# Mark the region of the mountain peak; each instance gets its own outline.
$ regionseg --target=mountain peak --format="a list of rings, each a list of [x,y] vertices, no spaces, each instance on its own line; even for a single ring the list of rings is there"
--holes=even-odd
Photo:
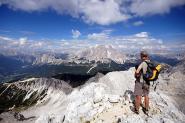
[[[104,62],[108,60],[111,60],[117,63],[124,63],[126,58],[126,55],[117,50],[110,45],[96,45],[96,46],[88,48],[77,53],[77,56],[80,58],[84,58],[91,61],[94,60],[97,62],[98,61]]]

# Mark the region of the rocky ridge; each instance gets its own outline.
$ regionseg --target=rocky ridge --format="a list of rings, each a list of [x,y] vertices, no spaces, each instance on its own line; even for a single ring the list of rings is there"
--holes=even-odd
[[[101,123],[103,122],[108,123],[117,122],[126,123],[124,122],[131,123],[137,122],[144,123],[169,123],[178,122],[182,123],[185,122],[184,115],[181,111],[177,108],[175,100],[168,95],[165,90],[163,90],[159,87],[155,92],[151,85],[150,102],[150,107],[149,116],[145,115],[141,108],[139,116],[132,111],[133,105],[133,101],[134,75],[134,68],[132,68],[127,71],[115,72],[111,72],[102,77],[98,79],[94,79],[95,82],[92,81],[84,86],[79,88],[75,88],[72,92],[66,95],[64,92],[59,89],[47,91],[47,96],[38,101],[37,101],[35,105],[25,110],[19,112],[26,118],[33,117],[35,118],[26,120],[24,121],[29,123],[33,122],[40,123],[50,122],[55,123],[85,123],[89,122],[94,123]],[[165,80],[161,75],[160,78],[161,86],[166,84],[167,80]],[[2,122],[7,116],[11,116],[10,114],[2,113],[0,117],[3,117]],[[16,123],[20,121],[10,119],[12,123],[13,120]],[[170,86],[166,86],[166,89],[172,87]],[[29,97],[28,95],[24,97]]]

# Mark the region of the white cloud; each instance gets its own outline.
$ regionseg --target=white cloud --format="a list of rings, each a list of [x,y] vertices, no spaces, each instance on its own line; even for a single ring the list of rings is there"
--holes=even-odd
[[[0,40],[3,41],[10,41],[14,39],[8,38],[10,37],[0,36]]]
[[[130,0],[132,1],[130,7],[130,12],[136,15],[141,16],[151,15],[158,14],[162,14],[167,13],[169,12],[171,8],[178,6],[181,6],[185,4],[185,0]]]
[[[108,39],[108,35],[104,33],[91,33],[93,34],[88,34],[88,39],[93,40],[103,41],[107,39]]]
[[[66,0],[68,1],[64,0],[4,0],[0,2],[0,4],[6,4],[11,8],[15,10],[17,9],[26,11],[30,12],[31,11],[43,11],[48,9],[52,9],[61,14],[69,14],[74,17],[78,18],[82,18],[85,22],[90,23],[95,23],[103,25],[108,25],[114,23],[115,23],[126,20],[130,17],[125,13],[121,12],[121,7],[119,2],[115,0]]]
[[[104,41],[108,39],[110,35],[110,33],[113,31],[111,30],[105,30],[99,33],[96,33],[88,34],[87,38],[90,40],[100,41]]]
[[[132,24],[135,26],[140,26],[144,24],[144,22],[142,21],[137,21]]]
[[[149,34],[146,32],[143,32],[135,34],[136,37],[141,38],[145,38],[149,37]]]
[[[22,52],[29,51],[31,52],[36,51],[40,51],[55,52],[59,53],[64,52],[75,52],[82,49],[97,45],[105,45],[110,44],[108,45],[114,46],[114,48],[121,50],[125,52],[133,52],[142,50],[140,49],[145,49],[151,51],[159,51],[176,50],[183,50],[185,46],[185,45],[181,44],[175,44],[167,45],[167,44],[163,42],[163,40],[155,38],[148,34],[148,32],[141,32],[136,34],[123,36],[110,36],[111,30],[105,30],[99,33],[93,33],[88,35],[86,39],[81,39],[75,40],[77,39],[69,40],[29,40],[26,38],[15,39],[7,37],[0,36],[0,51],[5,49],[13,50],[17,50]]]
[[[123,50],[125,52],[139,51],[143,49],[148,50],[153,52],[155,51],[159,51],[165,48],[165,45],[161,39],[157,39],[150,36],[148,32],[141,32],[136,34],[124,36],[110,36],[110,34],[106,34],[102,32],[100,33],[90,34],[92,35],[89,35],[93,37],[89,38],[89,41],[96,43],[94,44],[103,45],[110,44],[116,48],[117,49]],[[94,39],[93,41],[90,39]]]
[[[158,40],[159,45],[160,44],[163,44],[163,41],[162,40]]]
[[[70,45],[69,42],[65,42],[63,43],[61,44],[63,45]]]
[[[84,15],[82,17],[86,22],[91,23],[97,23],[103,25],[107,25],[123,21],[128,20],[130,17],[131,16],[123,12],[121,12],[121,5],[115,0],[82,0],[78,3],[80,3],[80,9],[83,14],[84,12]]]
[[[45,44],[47,43],[43,42],[39,41],[40,42],[33,43],[33,45],[31,46],[36,47],[41,47]]]
[[[27,37],[21,37],[19,40],[19,44],[21,45],[25,45],[27,41]]]
[[[72,28],[72,37],[76,39],[77,38],[81,35],[80,31],[76,30],[73,30]]]
[[[68,14],[72,16],[72,17],[79,18],[83,19],[85,22],[90,23],[94,23],[102,25],[106,25],[113,24],[119,22],[127,21],[130,18],[132,18],[136,16],[143,16],[168,13],[171,9],[175,7],[184,5],[185,4],[185,0],[1,0],[0,2],[0,6],[4,4],[8,5],[10,9],[18,10],[16,9],[30,12],[35,11],[47,11],[48,9],[52,9],[56,11],[57,13],[62,14]],[[135,23],[137,24],[135,25],[141,25],[139,24]]]

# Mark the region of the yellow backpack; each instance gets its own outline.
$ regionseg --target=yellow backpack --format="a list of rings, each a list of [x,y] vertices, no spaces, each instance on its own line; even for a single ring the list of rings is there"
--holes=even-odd
[[[151,62],[145,61],[147,65],[148,65],[146,74],[144,74],[144,79],[147,81],[153,81],[157,80],[162,67],[162,65],[160,64],[155,63],[150,61]]]

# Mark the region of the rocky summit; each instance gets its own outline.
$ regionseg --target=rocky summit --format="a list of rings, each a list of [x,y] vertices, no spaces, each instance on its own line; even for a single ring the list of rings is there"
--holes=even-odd
[[[150,92],[150,105],[149,114],[145,116],[141,106],[139,115],[133,112],[133,104],[134,100],[133,91],[134,87],[135,79],[133,75],[135,70],[134,68],[130,68],[130,69],[126,71],[112,72],[100,77],[95,79],[91,79],[85,84],[72,89],[66,82],[59,80],[55,79],[39,78],[32,78],[12,83],[5,83],[1,85],[1,108],[5,108],[0,115],[1,120],[0,122],[13,123],[18,123],[22,122],[27,123],[44,123],[48,122],[53,123],[136,123],[134,122],[143,123],[174,123],[176,122],[181,123],[185,122],[185,115],[182,110],[182,105],[178,105],[176,98],[181,98],[184,93],[183,88],[177,88],[182,91],[177,91],[173,84],[174,79],[166,79],[166,77],[171,75],[171,73],[163,73],[159,78],[159,83],[157,88],[154,92],[154,87],[155,86],[151,85]]]

